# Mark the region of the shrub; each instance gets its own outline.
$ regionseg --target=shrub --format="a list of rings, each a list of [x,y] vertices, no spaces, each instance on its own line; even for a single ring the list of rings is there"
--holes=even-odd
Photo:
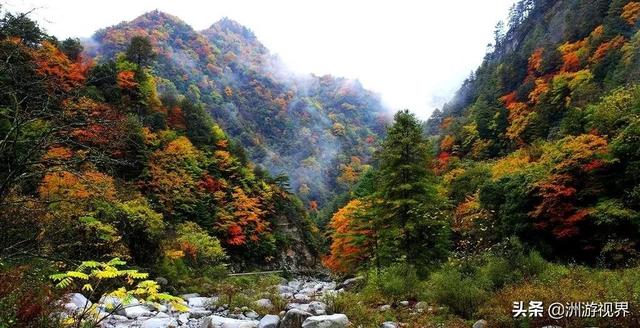
[[[255,301],[261,298],[269,298],[277,308],[282,308],[286,307],[286,302],[280,296],[275,287],[280,282],[281,278],[275,275],[268,275],[264,276],[254,275],[246,275],[242,276],[231,276],[215,282],[213,289],[217,294],[221,295],[221,302],[227,303],[231,306],[236,306],[240,307],[244,306],[253,307]]]
[[[215,265],[221,263],[226,257],[225,253],[218,239],[210,235],[196,223],[192,222],[186,222],[179,225],[177,229],[177,236],[176,240],[181,249],[194,265],[198,266],[209,265]]]
[[[487,288],[494,289],[502,287],[508,283],[516,280],[519,278],[518,272],[514,271],[508,261],[503,258],[493,256],[488,259],[486,264],[479,269],[479,277],[481,282],[485,283]]]
[[[477,279],[486,284],[486,287],[493,290],[501,288],[506,285],[511,283],[515,283],[526,278],[534,278],[546,268],[547,262],[537,252],[533,251],[528,254],[524,255],[518,252],[513,252],[508,256],[498,256],[492,255],[487,257],[486,262],[479,270]]]
[[[477,309],[487,298],[488,294],[479,281],[464,275],[458,269],[448,266],[431,275],[428,283],[429,289],[429,295],[432,301],[448,307],[453,312],[466,318],[470,318],[475,313]]]
[[[61,305],[53,301],[62,297],[61,292],[51,289],[47,281],[43,278],[43,274],[39,265],[25,265],[21,266],[15,266],[9,269],[0,266],[0,327],[5,328],[14,327],[18,328],[27,327],[33,327],[50,328],[59,327],[61,324],[54,313],[61,311]]]
[[[207,293],[212,292],[217,281],[225,277],[227,272],[226,266],[223,262],[227,257],[218,239],[208,233],[195,222],[185,222],[177,226],[176,235],[166,243],[163,258],[158,262],[157,272],[170,281],[171,285],[179,290],[187,292],[202,292]]]
[[[370,295],[377,293],[381,294],[386,299],[394,303],[399,301],[418,298],[420,281],[417,274],[415,267],[403,261],[401,261],[379,270],[372,269],[367,276],[367,282],[362,293]]]
[[[327,305],[327,313],[344,313],[355,326],[362,327],[379,327],[381,323],[388,319],[368,302],[372,301],[367,299],[365,294],[356,294],[348,292],[344,292],[342,293],[325,295],[323,300]]]
[[[636,269],[618,270],[601,270],[575,266],[548,265],[546,271],[540,274],[541,279],[525,281],[507,286],[496,293],[478,311],[478,315],[488,320],[491,327],[533,326],[558,325],[564,327],[602,326],[607,327],[629,327],[637,325],[638,315],[635,303],[638,299],[640,276],[640,270]],[[546,305],[556,302],[604,302],[629,301],[630,314],[625,317],[611,318],[581,318],[573,317],[555,321],[547,317],[531,319],[527,318],[514,319],[511,310],[514,301],[522,301],[526,303],[533,300],[542,302]]]

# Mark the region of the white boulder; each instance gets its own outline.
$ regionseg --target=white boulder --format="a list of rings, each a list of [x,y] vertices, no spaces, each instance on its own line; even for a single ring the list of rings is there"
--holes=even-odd
[[[258,328],[277,328],[280,321],[280,317],[276,315],[265,315],[259,322]]]
[[[122,314],[128,318],[133,319],[143,316],[151,316],[152,314],[150,310],[145,306],[139,305],[135,305],[131,306],[125,306],[122,310]]]
[[[345,328],[349,323],[347,316],[343,314],[335,314],[331,315],[312,316],[307,318],[302,324],[302,328]]]
[[[259,323],[258,321],[252,320],[243,320],[228,318],[214,315],[205,318],[200,328],[257,328]]]
[[[152,318],[144,321],[140,327],[143,328],[164,328],[177,327],[178,325],[177,321],[175,319],[171,318]]]

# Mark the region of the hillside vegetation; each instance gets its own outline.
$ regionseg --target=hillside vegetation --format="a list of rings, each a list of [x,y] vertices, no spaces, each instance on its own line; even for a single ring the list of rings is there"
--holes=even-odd
[[[366,320],[375,315],[381,302],[391,302],[393,315],[402,316],[401,300],[422,299],[444,306],[446,312],[430,316],[423,322],[447,321],[447,325],[458,326],[449,314],[472,321],[485,318],[490,327],[536,327],[551,323],[563,326],[634,326],[636,315],[622,319],[598,318],[587,319],[513,318],[513,302],[543,301],[547,305],[553,302],[627,300],[636,309],[637,272],[640,226],[638,153],[640,100],[640,3],[635,1],[564,1],[522,0],[513,6],[508,23],[496,25],[495,39],[479,68],[465,81],[453,99],[422,124],[408,112],[397,113],[372,166],[331,218],[332,244],[324,265],[342,274],[365,274],[368,282],[362,292],[344,298],[366,304],[357,315]]]
[[[179,93],[196,95],[205,109],[246,151],[247,156],[274,175],[284,174],[290,177],[292,190],[312,208],[323,204],[338,192],[345,190],[355,182],[370,158],[375,143],[382,134],[388,118],[378,96],[363,88],[358,81],[332,77],[294,74],[264,47],[249,29],[229,19],[223,19],[204,31],[196,31],[176,17],[157,11],[153,11],[137,18],[96,32],[89,46],[94,48],[90,52],[106,58],[112,58],[127,47],[129,41],[134,35],[148,38],[157,56],[150,69],[162,80],[157,84],[163,94]],[[168,115],[179,115],[169,111]]]
[[[157,55],[147,38],[134,37],[127,41],[128,46],[112,58],[86,58],[78,39],[60,41],[46,34],[26,16],[6,13],[0,21],[0,173],[0,200],[2,288],[1,327],[41,315],[52,292],[47,288],[38,290],[44,276],[62,268],[70,268],[86,260],[108,261],[116,257],[168,279],[176,290],[197,285],[205,288],[226,272],[255,268],[284,268],[315,267],[318,254],[318,232],[298,197],[290,192],[286,177],[274,177],[251,162],[244,152],[206,112],[196,93],[187,94],[159,92],[162,81],[150,68]],[[17,296],[28,303],[5,304]]]

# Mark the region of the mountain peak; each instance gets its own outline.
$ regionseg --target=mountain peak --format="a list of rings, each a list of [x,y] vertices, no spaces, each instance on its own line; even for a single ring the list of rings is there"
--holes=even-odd
[[[170,14],[159,10],[160,9],[156,9],[145,13],[132,20],[131,23],[135,24],[135,23],[143,21],[152,21],[158,24],[164,24],[168,22],[176,24],[187,24],[176,16]]]
[[[227,17],[224,17],[212,25],[206,30],[203,32],[210,31],[214,31],[232,33],[239,35],[248,40],[253,41],[257,40],[256,36],[250,29],[236,21],[231,19]]]

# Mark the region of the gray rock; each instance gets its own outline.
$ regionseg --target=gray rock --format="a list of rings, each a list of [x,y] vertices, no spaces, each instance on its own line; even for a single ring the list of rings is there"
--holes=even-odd
[[[139,305],[140,303],[138,299],[134,298],[127,299],[126,301],[114,296],[103,295],[100,299],[100,303],[102,304],[105,309],[113,309],[117,307],[124,307],[128,306]],[[123,311],[118,311],[121,312]]]
[[[258,321],[252,320],[241,320],[229,318],[214,315],[205,318],[201,324],[200,328],[257,328],[259,323]]]
[[[64,308],[66,309],[68,313],[73,313],[78,312],[83,310],[81,309],[89,308],[92,304],[85,296],[79,293],[70,293],[65,295],[65,300],[68,300],[68,302],[64,304]]]
[[[78,306],[73,303],[65,303],[63,306],[66,312],[65,317],[67,313],[68,314],[72,314],[79,310]]]
[[[303,288],[311,288],[322,282],[315,280],[309,280],[304,283]]]
[[[85,307],[85,304],[88,308],[92,304],[85,296],[79,293],[71,293],[66,295],[66,296],[71,304],[72,303],[78,307],[81,308]]]
[[[313,301],[308,304],[309,309],[308,313],[309,312],[315,315],[322,315],[326,314],[326,304],[323,303],[318,301]]]
[[[336,289],[337,285],[335,282],[324,282],[323,285],[322,290],[324,291],[328,290],[332,290]]]
[[[383,322],[380,328],[398,328],[398,324],[396,322],[388,321],[387,322]]]
[[[419,301],[421,302],[416,303],[415,306],[416,309],[427,309],[429,307],[427,303],[425,302]]]
[[[335,288],[339,289],[350,290],[354,289],[364,283],[365,278],[362,276],[358,276],[353,278],[347,279],[340,284]]]
[[[280,317],[276,315],[265,315],[259,322],[258,328],[277,328],[280,321]]]
[[[378,310],[381,311],[387,311],[391,309],[391,305],[385,304],[386,305],[382,305],[378,307]]]
[[[256,301],[255,302],[256,306],[257,306],[264,309],[272,309],[274,306],[270,299],[263,298]]]
[[[295,294],[293,298],[297,301],[301,303],[306,303],[310,301],[311,299],[308,295],[300,293],[296,294]]]
[[[162,328],[177,327],[178,325],[177,321],[173,318],[151,318],[153,319],[148,319],[144,321],[140,327],[143,328]]]
[[[297,309],[292,309],[287,311],[285,315],[280,324],[279,328],[300,328],[306,319],[312,316],[312,314],[308,312]]]
[[[312,316],[307,318],[302,324],[302,328],[345,328],[349,323],[347,316],[343,314],[335,314],[331,315]]]
[[[187,323],[189,320],[189,314],[187,313],[182,313],[178,315],[178,323],[183,325]]]
[[[108,320],[109,316],[110,318],[111,313],[98,310],[97,319],[100,320]]]
[[[155,317],[156,318],[168,318],[171,317],[167,314],[163,312],[158,312]]]
[[[122,314],[128,318],[135,319],[139,317],[148,317],[152,315],[151,311],[146,307],[141,305],[134,305],[130,306],[125,306],[122,310]]]
[[[212,311],[202,308],[192,308],[187,312],[189,312],[189,316],[192,318],[201,318],[212,314]]]
[[[297,280],[291,280],[293,281],[289,281],[288,286],[292,288],[296,291],[301,289],[303,285],[303,283]]]
[[[166,286],[168,284],[168,280],[166,278],[162,277],[157,277],[155,280],[158,284],[162,286]]]
[[[308,288],[304,288],[302,289],[297,293],[302,294],[309,296],[314,296],[316,293],[316,289],[312,287]]]
[[[246,311],[248,312],[244,312],[244,316],[247,318],[251,319],[255,319],[259,318],[259,314],[254,311]]]
[[[299,303],[289,303],[285,306],[285,310],[289,310],[301,307]]]
[[[482,319],[477,321],[473,324],[472,328],[486,328],[487,326],[487,321],[486,321]]]
[[[326,304],[323,303],[318,301],[313,301],[307,304],[291,303],[287,304],[286,308],[285,309],[287,310],[296,309],[311,313],[313,315],[322,315],[326,314]]]
[[[125,321],[130,320],[126,317],[121,315],[115,314],[109,317],[110,320],[119,321]]]
[[[309,304],[300,304],[294,303],[291,305],[295,305],[295,307],[293,308],[297,309],[302,310],[302,311],[311,313],[313,316],[313,312],[312,314]]]
[[[409,301],[401,301],[399,304],[404,307],[410,306],[409,305]]]
[[[191,298],[196,297],[200,297],[200,294],[196,293],[191,293],[187,294],[184,294],[180,296],[183,299],[188,301]]]
[[[286,285],[281,285],[277,287],[279,288],[278,289],[279,293],[284,294],[282,293],[293,294],[297,292],[297,290],[296,289],[290,286]]]
[[[198,297],[191,297],[187,299],[187,304],[188,302],[189,307],[196,308],[208,308],[214,305],[218,301],[218,297],[202,297],[196,296]]]

